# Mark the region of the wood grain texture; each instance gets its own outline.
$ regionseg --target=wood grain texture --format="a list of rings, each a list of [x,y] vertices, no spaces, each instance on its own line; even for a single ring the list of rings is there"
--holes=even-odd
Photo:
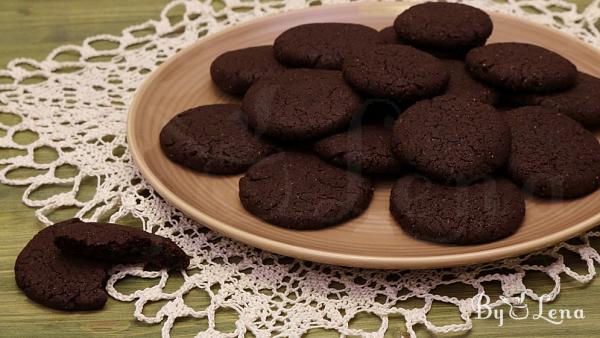
[[[132,316],[134,306],[130,303],[121,303],[110,300],[104,310],[91,313],[64,313],[47,309],[31,302],[17,289],[14,280],[13,265],[18,252],[41,227],[33,216],[33,210],[24,206],[20,201],[24,188],[0,185],[0,337],[74,337],[78,336],[95,337],[156,337],[160,335],[160,326],[138,323]],[[156,18],[166,0],[1,0],[0,8],[0,67],[15,57],[30,57],[41,60],[54,47],[67,43],[80,43],[83,38],[94,34],[107,33],[117,34],[128,25],[139,23],[149,18]],[[539,320],[507,321],[504,327],[498,328],[496,320],[475,320],[474,328],[470,333],[450,336],[491,337],[548,337],[552,336],[585,337],[598,336],[597,329],[600,318],[600,307],[594,295],[600,293],[600,283],[596,280],[585,286],[566,278],[562,286],[562,295],[547,308],[584,308],[587,319],[580,321],[570,321],[558,326]],[[177,321],[172,337],[191,337],[207,326],[206,321],[192,319]],[[460,320],[456,311],[451,307],[436,304],[428,316],[434,324],[443,324]],[[534,290],[549,290],[551,283],[544,275],[535,274],[526,280],[527,285]],[[376,330],[380,320],[369,315],[360,315],[350,326]],[[232,329],[235,316],[232,312],[222,312],[217,316],[218,328],[224,330]],[[401,318],[391,318],[391,328],[385,337],[400,337],[404,331]],[[208,304],[207,295],[198,292],[187,299],[194,307],[203,308]],[[120,290],[132,290],[149,285],[147,281],[129,280],[118,286]],[[321,338],[339,336],[333,332],[325,330],[314,330],[307,336]],[[474,290],[466,289],[444,290],[459,298],[471,295]],[[430,337],[426,330],[419,326],[418,336]],[[147,308],[149,313],[158,309],[158,305]],[[583,271],[583,264],[576,264],[579,271]],[[169,285],[176,286],[177,278]],[[68,210],[61,215],[68,218]],[[584,5],[588,0],[578,1]],[[416,300],[414,306],[421,306]]]

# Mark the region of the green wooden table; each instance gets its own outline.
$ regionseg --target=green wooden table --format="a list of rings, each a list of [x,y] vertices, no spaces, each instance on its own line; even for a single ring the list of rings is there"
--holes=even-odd
[[[97,337],[148,336],[159,336],[161,326],[139,323],[132,316],[134,304],[109,300],[104,310],[94,312],[65,313],[44,308],[30,301],[20,292],[15,283],[13,269],[15,259],[21,249],[34,234],[42,228],[33,215],[33,210],[24,206],[20,201],[24,188],[0,185],[0,337],[73,337],[83,335]],[[29,57],[41,60],[54,48],[65,43],[78,44],[86,37],[100,33],[118,34],[124,27],[157,17],[167,0],[0,0],[0,67],[4,67],[9,60],[18,57]],[[531,319],[518,321],[506,319],[503,327],[498,327],[498,320],[474,320],[474,330],[468,333],[456,334],[449,336],[496,337],[547,337],[552,336],[587,337],[600,336],[600,305],[596,298],[600,291],[600,283],[597,279],[583,286],[565,276],[560,297],[544,309],[584,309],[586,319],[565,321],[562,325],[554,325],[542,320]],[[173,337],[191,337],[208,326],[206,320],[187,319],[177,321],[173,333]],[[428,316],[435,325],[456,322],[460,319],[454,307],[436,303]],[[533,274],[526,279],[526,285],[537,291],[549,291],[553,284],[544,274]],[[351,327],[375,330],[380,324],[377,318],[364,315],[352,321]],[[217,315],[218,329],[226,332],[234,329],[235,313],[222,312]],[[391,328],[385,337],[400,337],[406,332],[401,318],[391,318]],[[207,295],[197,293],[185,300],[198,309],[206,306],[208,302]],[[134,290],[149,283],[141,280],[126,280],[117,287],[121,290]],[[438,290],[451,296],[466,297],[475,293],[473,289]],[[335,331],[315,330],[306,335],[310,337],[337,337]],[[431,336],[423,327],[418,327],[418,335],[426,337]],[[157,310],[161,304],[147,307],[147,314]],[[580,0],[577,4],[584,5],[590,1]],[[583,264],[578,264],[578,271],[584,271]],[[532,310],[537,307],[532,303],[528,303]],[[0,151],[0,157],[7,155]],[[174,280],[172,285],[177,285],[178,281]]]

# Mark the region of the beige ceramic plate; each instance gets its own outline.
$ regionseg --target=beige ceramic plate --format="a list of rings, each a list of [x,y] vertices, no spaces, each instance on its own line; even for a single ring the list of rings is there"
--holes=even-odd
[[[155,71],[139,89],[131,108],[128,123],[128,140],[133,157],[143,175],[166,200],[199,222],[224,235],[256,247],[277,253],[319,262],[350,266],[376,268],[424,268],[453,266],[489,261],[525,253],[565,240],[600,223],[600,191],[579,200],[567,202],[555,202],[528,200],[525,222],[518,232],[508,238],[488,244],[471,246],[446,246],[419,241],[407,236],[391,218],[388,210],[389,184],[378,185],[373,200],[365,214],[351,221],[328,229],[313,231],[292,231],[266,224],[244,210],[238,199],[238,176],[220,177],[205,175],[188,170],[171,162],[163,155],[159,146],[159,132],[169,119],[185,109],[200,105],[234,101],[235,99],[219,92],[210,80],[209,65],[214,58],[225,51],[255,45],[270,44],[278,34],[287,28],[304,23],[332,21],[361,23],[379,29],[391,24],[396,15],[408,6],[394,3],[359,3],[355,4],[311,8],[263,18],[231,28],[202,40],[178,53]],[[592,48],[562,33],[511,17],[493,14],[494,32],[490,41],[518,41],[534,43],[556,51],[573,61],[582,70],[600,76],[600,54]]]

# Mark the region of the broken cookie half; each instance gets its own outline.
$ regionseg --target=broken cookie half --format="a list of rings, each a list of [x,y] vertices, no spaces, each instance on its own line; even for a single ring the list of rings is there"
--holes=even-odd
[[[108,223],[87,223],[75,218],[45,228],[35,235],[21,252],[16,261],[14,270],[17,285],[31,300],[54,309],[75,311],[80,310],[93,310],[102,308],[107,300],[105,285],[108,278],[108,269],[114,264],[144,264],[146,269],[185,269],[189,263],[189,258],[178,246],[169,239],[126,226]]]

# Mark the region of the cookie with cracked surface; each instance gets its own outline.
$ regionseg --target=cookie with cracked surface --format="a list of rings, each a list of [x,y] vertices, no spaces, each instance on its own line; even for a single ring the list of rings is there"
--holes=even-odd
[[[192,108],[173,117],[162,129],[160,135],[160,145],[165,155],[171,160],[186,167],[202,172],[224,175],[241,173],[258,160],[276,151],[275,146],[260,138],[248,128],[244,121],[240,106],[235,104],[216,104]]]
[[[378,33],[375,29],[360,24],[344,23],[311,23],[293,27],[285,31],[276,38],[273,46],[275,58],[283,64],[293,67],[328,69],[340,69],[345,58],[376,43],[380,43]]]
[[[254,130],[276,139],[287,141],[294,141],[316,139],[330,135],[343,129],[355,118],[360,116],[363,100],[344,80],[341,72],[330,70],[304,69],[289,69],[281,73],[278,77],[264,78],[255,83],[245,95],[242,104],[242,108],[246,115],[248,123]]]
[[[523,105],[539,105],[551,109],[568,116],[586,126],[596,126],[600,125],[600,79],[591,75],[581,72],[579,72],[574,86],[564,91],[546,94],[523,94],[515,93],[507,95],[508,101],[514,104]]]
[[[242,204],[247,211],[269,223],[288,228],[303,230],[316,229],[337,224],[358,216],[366,209],[370,202],[373,192],[373,188],[369,180],[355,173],[331,165],[312,155],[293,152],[283,152],[269,156],[251,167],[241,179],[239,183],[239,195]]]
[[[229,51],[220,55],[211,63],[210,70],[211,77],[214,83],[222,90],[229,93],[237,95],[244,94],[253,83],[264,76],[271,76],[280,72],[286,68],[274,58],[272,46],[268,45],[247,48]]]
[[[338,166],[345,167],[358,172],[366,174],[397,174],[404,171],[404,167],[392,152],[392,133],[390,129],[377,125],[364,125],[345,132],[330,136],[315,143],[313,146],[314,151],[323,159],[328,161]]]
[[[414,166],[419,171],[433,179],[449,182],[462,182],[489,175],[506,163],[510,152],[510,131],[501,114],[490,105],[454,96],[439,96],[429,100],[419,101],[400,115],[393,128],[393,150],[401,160]]]
[[[508,164],[508,174],[516,182],[535,195],[548,198],[574,198],[586,195],[600,188],[600,145],[594,135],[583,128],[580,124],[568,117],[559,113],[540,106],[530,106],[511,110],[504,113],[504,118],[510,127],[512,135],[512,149]]]
[[[449,95],[459,96],[469,100],[477,101],[493,105],[497,103],[499,99],[499,95],[497,91],[491,87],[473,78],[466,69],[465,63],[457,60],[442,60],[450,74],[450,79],[444,94]]]
[[[386,44],[380,44],[371,48],[363,50],[352,58],[344,62],[343,68],[344,78],[356,89],[372,96],[394,99],[403,102],[409,102],[437,95],[445,89],[449,79],[449,74],[443,63],[433,56],[409,46]]]
[[[105,223],[84,222],[74,218],[56,230],[55,235],[55,244],[62,252],[68,255],[81,257],[110,264],[144,264],[146,269],[156,270],[165,268],[171,270],[178,270],[185,269],[189,264],[189,259],[183,250],[169,239],[131,227],[117,224]]]
[[[70,220],[44,228],[33,237],[17,257],[14,269],[16,283],[28,298],[38,303],[54,309],[71,311],[94,310],[102,308],[107,300],[107,294],[104,288],[108,277],[107,268],[104,264],[85,260],[77,257],[63,255],[55,244],[56,232],[74,221]]]
[[[425,2],[411,7],[398,15],[394,22],[394,28],[397,35],[404,42],[423,49],[449,53],[455,55],[463,55],[471,48],[485,44],[493,29],[493,24],[488,14],[481,10],[464,4],[437,2]]]
[[[536,45],[521,43],[509,42],[505,43],[494,43],[472,49],[467,55],[465,61],[470,73],[478,79],[491,85],[506,90],[516,92],[524,92],[545,93],[569,88],[575,84],[577,75],[577,70],[574,64],[557,53]]]
[[[490,179],[463,186],[449,186],[433,182],[418,176],[406,176],[399,179],[392,188],[390,200],[390,212],[403,230],[415,238],[438,243],[463,245],[487,243],[504,238],[514,233],[521,226],[525,213],[525,204],[523,196],[519,188],[513,183],[506,179]]]

